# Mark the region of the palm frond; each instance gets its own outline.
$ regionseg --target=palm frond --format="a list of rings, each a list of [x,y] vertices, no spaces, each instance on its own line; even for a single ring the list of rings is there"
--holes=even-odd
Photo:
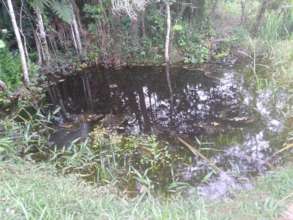
[[[53,11],[53,13],[65,22],[67,23],[71,23],[73,11],[72,6],[69,0],[30,0],[29,3],[30,4],[32,8],[37,9],[42,11],[46,8],[47,8]]]
[[[65,22],[67,23],[71,23],[72,19],[73,12],[72,5],[67,1],[64,0],[60,1],[52,1],[50,5],[50,7],[57,16]]]
[[[37,9],[43,11],[45,7],[50,7],[50,5],[55,1],[53,0],[30,0],[29,3],[30,4],[32,8]]]

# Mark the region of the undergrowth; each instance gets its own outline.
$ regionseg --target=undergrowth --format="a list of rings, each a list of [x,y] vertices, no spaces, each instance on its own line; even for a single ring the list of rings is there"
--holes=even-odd
[[[249,220],[258,219],[276,219],[285,208],[292,202],[293,174],[290,164],[288,166],[272,172],[256,181],[255,188],[247,192],[235,193],[233,200],[227,199],[223,201],[205,201],[195,196],[184,197],[179,195],[169,198],[155,198],[146,193],[132,199],[118,195],[114,187],[110,184],[105,187],[99,187],[82,182],[74,174],[66,177],[59,175],[55,168],[46,163],[41,163],[34,165],[20,160],[12,161],[0,162],[0,196],[1,200],[0,207],[0,218],[6,220],[11,219],[129,219],[190,219],[194,220],[245,219]]]

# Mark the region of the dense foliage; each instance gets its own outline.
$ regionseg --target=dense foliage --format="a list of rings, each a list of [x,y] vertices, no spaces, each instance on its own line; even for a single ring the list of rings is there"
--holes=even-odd
[[[114,1],[106,0],[99,1],[97,0],[77,1],[60,0],[22,1],[12,1],[18,27],[28,62],[36,62],[40,65],[56,66],[56,63],[61,64],[75,62],[77,57],[82,60],[90,60],[101,64],[107,67],[118,66],[128,63],[163,63],[163,59],[166,28],[166,14],[164,2],[140,1],[125,4],[129,1],[120,0],[121,10],[113,8]],[[179,1],[171,1],[171,21],[172,25],[171,42],[171,61],[175,63],[179,62],[197,64],[217,59],[221,59],[230,53],[229,43],[237,41],[243,41],[243,33],[253,36],[258,36],[267,42],[290,38],[293,27],[292,5],[290,0],[275,1],[259,0],[194,0],[190,3]],[[1,72],[1,79],[10,84],[15,84],[20,75],[19,64],[17,60],[17,44],[7,9],[7,2],[2,0],[0,7],[1,45],[5,43],[6,47],[1,46],[1,71],[7,72],[5,77]],[[128,14],[125,6],[133,9],[132,16]],[[133,4],[143,3],[143,8],[135,8]],[[9,63],[13,57],[16,62],[13,67]],[[3,67],[4,62],[8,67]]]

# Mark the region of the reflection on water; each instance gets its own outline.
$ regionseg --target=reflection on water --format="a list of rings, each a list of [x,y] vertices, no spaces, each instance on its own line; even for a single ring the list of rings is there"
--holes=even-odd
[[[59,106],[63,117],[57,118],[60,124],[67,121],[74,121],[80,124],[76,129],[69,132],[61,129],[53,135],[53,142],[63,145],[77,137],[85,137],[90,130],[92,124],[99,123],[110,130],[129,134],[152,133],[170,141],[176,135],[182,136],[192,142],[197,138],[212,143],[206,145],[209,149],[215,151],[203,152],[209,157],[210,161],[226,172],[211,178],[209,184],[201,185],[198,189],[201,195],[212,198],[219,197],[232,189],[246,188],[250,186],[248,181],[240,181],[237,177],[248,177],[253,174],[262,173],[268,169],[267,158],[274,152],[270,139],[283,130],[283,124],[281,114],[286,102],[286,94],[282,94],[271,103],[273,95],[271,91],[265,91],[255,94],[246,87],[243,77],[232,69],[227,69],[217,66],[216,69],[211,68],[207,78],[201,71],[193,71],[180,68],[173,68],[169,76],[163,68],[146,68],[142,67],[112,71],[89,69],[78,75],[69,77],[55,85],[50,87],[48,93],[52,103],[55,107]],[[198,183],[211,171],[207,162],[194,155],[191,163],[178,165],[176,177],[178,181],[187,181],[192,184]],[[84,119],[85,114],[92,116]],[[222,140],[226,137],[230,138],[228,141]],[[84,120],[79,120],[81,115]]]
[[[72,114],[79,114],[82,112],[92,112],[96,114],[112,115],[112,119],[117,123],[111,123],[125,132],[135,134],[142,132],[153,132],[157,134],[158,132],[173,131],[179,134],[185,134],[192,137],[203,134],[212,134],[217,133],[241,123],[245,124],[252,116],[251,111],[247,106],[243,104],[239,88],[241,86],[235,78],[233,71],[224,72],[219,79],[210,79],[206,77],[200,72],[191,71],[180,69],[173,69],[169,80],[164,73],[164,69],[150,69],[137,68],[117,72],[97,72],[93,70],[86,74],[69,78],[50,89],[51,98],[53,103],[60,105],[64,112],[68,112]]]
[[[197,190],[198,190],[198,194],[203,197],[212,200],[219,199],[226,196],[229,196],[230,193],[234,192],[234,193],[241,190],[245,190],[252,189],[253,187],[248,178],[238,178],[234,175],[230,173],[221,173],[216,177],[214,178],[207,184],[200,185]]]

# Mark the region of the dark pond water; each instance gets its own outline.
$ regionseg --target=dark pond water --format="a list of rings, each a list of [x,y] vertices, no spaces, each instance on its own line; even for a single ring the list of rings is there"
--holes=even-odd
[[[112,72],[98,72],[95,70],[88,70],[89,72],[73,77],[69,77],[50,90],[52,103],[59,104],[62,108],[63,114],[74,120],[82,113],[93,113],[101,119],[104,115],[103,123],[122,132],[137,134],[142,132],[149,133],[162,131],[173,132],[190,136],[205,135],[211,135],[236,128],[244,127],[254,123],[258,118],[256,111],[243,102],[244,98],[242,92],[243,86],[238,80],[233,72],[226,72],[223,70],[217,70],[212,77],[206,77],[202,71],[193,71],[182,69],[173,69],[171,75],[171,86],[168,82],[164,69],[158,68],[135,68]]]
[[[172,68],[170,75],[166,74],[165,69],[144,67],[128,68],[117,71],[110,71],[94,69],[88,69],[77,75],[67,77],[49,88],[48,94],[55,109],[60,108],[61,117],[55,119],[60,128],[51,136],[51,141],[60,146],[67,145],[76,138],[85,138],[94,125],[99,124],[114,132],[135,135],[143,133],[156,135],[161,139],[174,144],[176,137],[182,137],[190,143],[200,143],[201,151],[215,164],[226,172],[209,178],[208,183],[200,184],[204,176],[208,174],[210,168],[206,161],[196,156],[189,165],[178,165],[176,177],[179,181],[186,181],[192,183],[197,183],[197,192],[205,197],[216,198],[226,194],[231,189],[245,188],[250,187],[248,176],[264,172],[268,169],[267,159],[272,155],[278,145],[279,136],[284,129],[281,111],[286,105],[287,98],[286,93],[273,94],[270,90],[255,92],[245,79],[243,74],[232,68],[220,66],[210,66],[204,70],[190,70],[182,68]],[[75,124],[71,128],[66,128],[66,124]]]

